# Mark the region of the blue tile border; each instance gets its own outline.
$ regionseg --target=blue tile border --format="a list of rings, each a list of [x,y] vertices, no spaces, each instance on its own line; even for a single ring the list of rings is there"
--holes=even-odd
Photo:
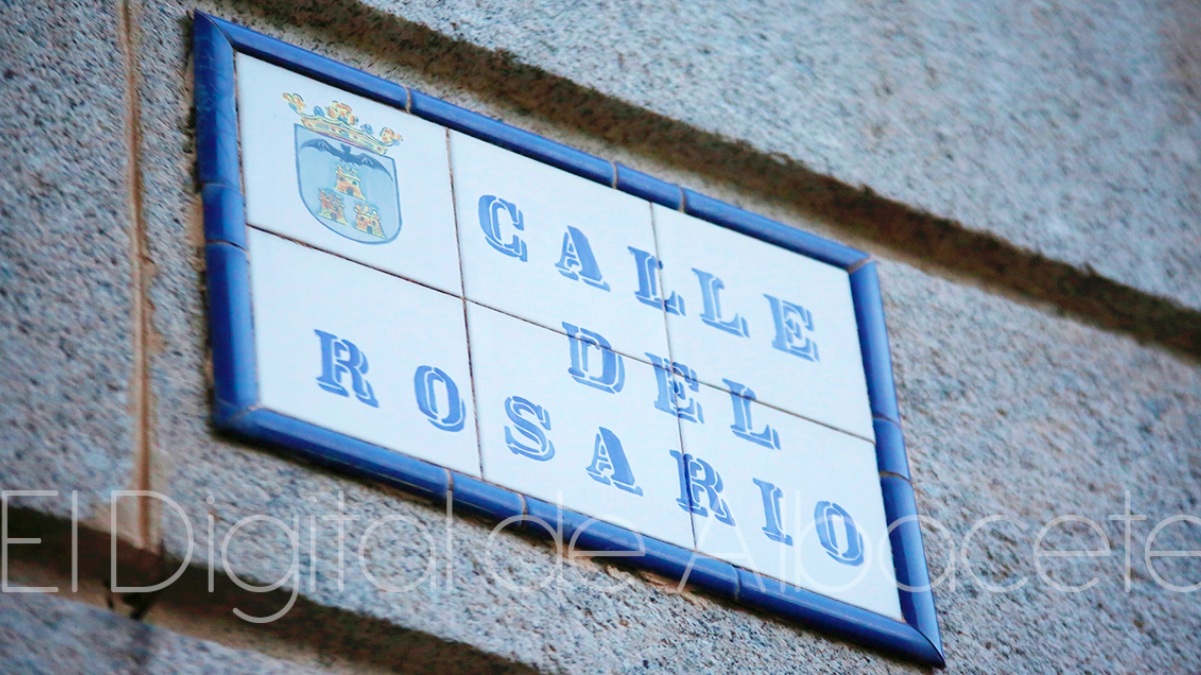
[[[906,479],[910,479],[908,460],[902,432],[900,425],[893,421],[875,417],[872,422],[876,440],[877,460],[878,470],[883,473],[889,473],[898,475]]]
[[[749,606],[768,610],[805,625],[814,627],[854,642],[906,657],[924,665],[944,667],[945,661],[940,644],[930,640],[922,630],[908,622],[900,622],[876,613],[771,579],[739,568],[741,601]]]
[[[412,90],[203,13],[194,12],[194,34],[198,170],[205,221],[205,254],[214,381],[214,422],[220,429],[281,448],[310,461],[383,482],[438,501],[450,499],[467,512],[499,521],[520,518],[524,532],[551,534],[531,521],[538,518],[550,525],[559,543],[574,541],[584,550],[610,553],[639,552],[629,563],[752,608],[767,611],[844,638],[927,665],[943,666],[944,658],[902,434],[876,266],[866,253],[813,235]],[[234,52],[241,52],[411,113],[602,184],[844,269],[849,275],[877,441],[877,457],[888,523],[897,524],[890,534],[904,623],[759,575],[729,564],[550,504],[282,414],[259,408],[243,200],[240,189],[234,71]]]
[[[869,258],[866,253],[794,228],[690,190],[684,189],[684,209],[685,213],[796,252],[848,271]]]
[[[619,190],[674,210],[680,210],[684,202],[684,193],[682,188],[639,171],[632,169],[621,164],[617,164],[617,170],[615,187]]]
[[[337,87],[381,102],[394,107],[407,110],[410,105],[410,90],[405,87],[237,25],[200,12],[194,12],[195,24],[210,23],[223,34],[233,49]]]
[[[194,22],[194,65],[198,178],[202,185],[221,185],[237,191],[240,186],[234,68],[234,49],[222,30],[221,22],[198,13]]]
[[[246,234],[244,201],[240,192],[236,189],[220,183],[205,183],[201,191],[206,240],[210,243],[224,242],[246,250]]]
[[[472,514],[493,518],[499,521],[524,515],[526,511],[525,499],[523,495],[457,472],[451,472],[451,493],[455,509],[462,508]]]
[[[447,499],[450,483],[449,471],[441,467],[266,409],[252,408],[227,421],[225,428],[251,440],[258,441],[283,448],[312,462],[392,485],[417,495],[440,501]]]
[[[917,510],[914,492],[910,482],[897,476],[887,475],[881,477],[886,519],[890,528],[890,542],[893,552],[894,564],[899,590],[902,613],[906,622],[920,632],[941,655],[943,650]]]
[[[900,417],[896,396],[887,331],[879,285],[877,263],[870,262],[851,273],[850,277],[853,302],[857,323],[871,409],[874,416],[880,417],[899,423]]]
[[[258,393],[249,284],[249,264],[244,250],[223,242],[207,243],[205,252],[210,333],[213,365],[215,409],[214,418],[218,426],[224,426],[227,421],[257,403]]]
[[[731,600],[738,597],[738,577],[734,565],[598,520],[531,497],[527,497],[528,516],[538,524],[531,524],[531,532],[546,531],[544,524],[557,532],[562,546],[567,547],[574,541],[579,551],[638,552],[638,566],[644,567],[676,581],[684,580],[688,584]]]
[[[415,115],[569,172],[611,187],[615,180],[614,166],[612,162],[604,160],[567,146],[413,90],[411,112]]]

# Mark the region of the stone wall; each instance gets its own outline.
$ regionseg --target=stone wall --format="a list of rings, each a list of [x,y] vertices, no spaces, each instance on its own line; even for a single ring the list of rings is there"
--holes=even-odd
[[[1175,514],[1201,515],[1201,81],[1200,14],[1195,3],[1096,2],[1072,10],[1050,3],[741,3],[450,2],[427,6],[347,0],[305,3],[79,3],[0,7],[4,92],[11,104],[4,118],[0,330],[4,343],[0,488],[61,491],[11,500],[9,526],[46,540],[40,547],[13,545],[15,583],[59,585],[61,598],[0,594],[4,657],[47,670],[59,665],[141,667],[362,669],[903,671],[914,666],[614,564],[562,558],[547,540],[507,531],[490,540],[491,525],[406,495],[219,436],[212,428],[201,222],[194,175],[190,11],[200,9],[552,138],[874,253],[881,273],[906,439],[933,573],[949,670],[1201,670],[1196,595],[1166,589],[1201,582],[1197,558],[1143,560],[1151,528]],[[128,578],[153,582],[191,559],[179,582],[148,598],[105,593],[108,531],[115,529]],[[359,542],[370,521],[388,514],[409,519],[363,549],[347,545],[340,576],[331,540],[343,512],[348,542]],[[232,537],[219,592],[207,592],[207,569],[234,523],[254,514],[275,517],[296,534],[260,520]],[[1092,519],[1106,537],[1077,521],[1048,530],[1046,549],[1112,550],[1095,558],[1036,558],[1032,550],[1043,526],[1064,515]],[[64,569],[74,490],[87,554],[76,594]],[[1201,526],[1165,527],[1155,547],[1201,550]],[[125,499],[112,519],[109,494],[116,489],[153,489],[186,513],[155,499]],[[260,618],[288,608],[278,622],[258,625],[235,617],[233,607]],[[540,593],[513,590],[486,572],[491,565],[515,587],[549,583]],[[1131,523],[1126,574],[1126,504],[1148,519]],[[256,594],[236,584],[265,586],[285,577],[279,590]],[[381,582],[414,588],[385,594],[362,570]]]

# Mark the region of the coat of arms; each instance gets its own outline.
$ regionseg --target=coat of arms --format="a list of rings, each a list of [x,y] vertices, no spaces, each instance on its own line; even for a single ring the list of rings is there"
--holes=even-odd
[[[312,114],[306,112],[306,104],[298,94],[283,94],[288,104],[302,119],[295,127],[296,163],[300,194],[304,203],[313,216],[337,234],[362,243],[375,244],[385,243],[397,237],[402,224],[395,162],[385,155],[389,148],[402,140],[400,135],[384,127],[377,138],[369,124],[359,124],[350,106],[335,101],[325,108],[314,107]]]

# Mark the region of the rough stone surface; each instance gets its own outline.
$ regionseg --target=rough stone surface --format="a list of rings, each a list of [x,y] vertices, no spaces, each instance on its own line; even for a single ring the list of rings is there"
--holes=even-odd
[[[1121,560],[1043,561],[1052,579],[1078,584],[1096,574],[1100,583],[1083,593],[1062,593],[1036,575],[1030,547],[1041,526],[1060,515],[1079,514],[1100,521],[1117,551],[1121,533],[1106,516],[1120,512],[1127,489],[1136,512],[1157,520],[1195,510],[1201,472],[1197,464],[1201,374],[1196,365],[1001,296],[942,280],[901,264],[888,263],[883,272],[901,395],[921,509],[945,527],[929,526],[930,557],[936,572],[948,570],[948,554],[959,563],[937,591],[951,669],[1129,669],[1197,666],[1191,638],[1199,623],[1187,597],[1155,587],[1136,549],[1131,591],[1123,592]],[[470,645],[545,670],[581,670],[601,661],[623,671],[688,664],[701,670],[904,670],[906,665],[809,631],[693,593],[680,594],[640,574],[588,563],[561,563],[548,543],[504,533],[489,541],[489,526],[472,520],[448,521],[441,508],[213,436],[208,428],[204,352],[197,223],[189,218],[185,172],[164,162],[153,176],[176,201],[162,203],[163,222],[152,222],[161,267],[172,272],[156,280],[156,321],[174,346],[158,358],[159,435],[169,493],[191,514],[200,553],[210,540],[202,518],[214,515],[216,552],[235,523],[250,515],[271,515],[296,531],[300,551],[293,583],[310,601]],[[234,534],[227,545],[231,570],[252,584],[269,584],[289,575],[293,542],[278,524],[257,522]],[[291,40],[406,82],[421,78],[312,33],[298,32]],[[336,513],[339,492],[353,521],[347,524],[343,585],[338,588],[335,524],[320,517]],[[172,46],[165,44],[161,99],[187,101],[188,91],[175,77]],[[1096,543],[1074,530],[1056,530],[1047,537],[1047,547],[1088,549]],[[976,519],[995,514],[1017,517],[1022,524],[999,523],[963,543]],[[169,515],[163,521],[169,549],[182,556],[187,540]],[[186,146],[186,121],[162,118],[163,134]],[[548,589],[535,593],[515,591],[490,575],[490,564],[513,585],[528,587],[549,581]],[[411,519],[380,526],[359,552],[369,524],[388,515]],[[984,585],[1021,581],[1028,582],[1012,593],[989,593]],[[364,564],[378,583],[416,587],[396,594],[379,590],[363,570]],[[146,32],[169,36],[182,19],[173,18]],[[236,15],[232,17],[272,33],[272,22]],[[1144,521],[1133,528],[1136,548],[1151,528]],[[752,208],[795,222],[769,204],[754,204]],[[586,590],[625,582],[621,594]],[[1198,570],[1165,565],[1183,580]],[[316,523],[316,554],[311,553],[309,523]],[[568,139],[589,148],[590,138]]]
[[[1194,595],[1172,592],[1159,585],[1143,559],[1148,534],[1158,523],[1178,514],[1198,515],[1201,477],[1201,367],[1119,338],[982,291],[949,283],[898,264],[885,264],[882,276],[906,439],[921,513],[937,522],[925,527],[930,564],[947,579],[937,589],[943,633],[952,669],[1124,671],[1196,670],[1201,664],[1194,636],[1201,625]],[[1064,515],[1094,520],[1105,536],[1092,532],[1086,523],[1070,523],[1049,529],[1042,550],[1097,550],[1112,547],[1113,555],[1089,559],[1040,558],[1048,578],[1041,577],[1032,552],[1043,527]],[[1154,560],[1154,571],[1178,587],[1201,582],[1201,559]],[[1154,549],[1201,550],[1201,526],[1180,525],[1164,531]],[[1108,517],[1123,514],[1128,494],[1133,512],[1148,520],[1132,523],[1130,589],[1124,589],[1124,526]],[[993,515],[1017,520],[986,524],[972,537],[971,527]],[[1057,588],[1085,584],[1095,577],[1097,584],[1081,592],[1064,592]],[[988,588],[1013,584],[1012,592],[992,593]]]
[[[5,3],[0,6],[0,86],[7,112],[0,117],[0,230],[0,341],[4,345],[0,359],[0,488],[60,490],[62,497],[29,499],[28,506],[64,516],[70,512],[69,491],[78,490],[81,517],[87,519],[103,515],[110,490],[130,487],[135,425],[131,415],[134,369],[134,292],[130,258],[132,228],[129,205],[124,59],[118,43],[116,10],[108,3]]]
[[[384,0],[369,0],[374,7],[641,107],[880,194],[1141,290],[1201,309],[1201,87],[1201,6],[1187,0],[1164,2],[1098,0],[1074,7],[1051,2],[948,3],[937,0],[862,3],[720,2],[577,3],[560,0],[461,0],[424,5]]]
[[[1185,41],[1168,39],[1188,23],[1187,8],[1162,9],[1141,20],[1122,20],[1126,8],[1099,7],[1086,18],[1050,7],[1007,18],[1010,34],[989,20],[1018,10],[855,6],[828,11],[790,7],[628,9],[619,20],[600,20],[603,11],[498,5],[405,8],[404,15],[652,109],[735,138],[1053,255],[1084,262],[1148,290],[1201,304],[1185,224],[1196,214],[1197,158],[1185,156],[1196,133],[1195,107],[1172,108],[1188,94],[1178,83],[1196,63]],[[1196,597],[1160,588],[1140,553],[1153,524],[1180,513],[1197,513],[1201,471],[1201,366],[988,290],[885,260],[882,275],[913,471],[934,571],[948,576],[936,589],[950,670],[1198,670]],[[154,484],[182,506],[192,523],[193,565],[204,567],[213,556],[247,584],[269,585],[281,578],[308,603],[342,609],[341,619],[422,632],[549,671],[639,670],[892,672],[918,669],[858,647],[607,564],[562,561],[552,545],[444,514],[443,508],[216,436],[211,427],[201,231],[195,194],[188,4],[135,5],[146,245],[156,266],[150,296],[160,348],[152,356]],[[210,11],[395,80],[403,81],[605,155],[602,144],[497,101],[479,99],[453,79],[430,79],[418,65],[442,54],[397,55],[420,45],[362,37],[372,26],[350,22],[359,39],[350,41],[336,18],[353,2],[289,7],[297,22],[327,21],[326,28],[288,28],[282,10],[202,4]],[[1083,592],[1065,593],[1038,576],[1031,547],[1044,523],[1069,513],[1095,519],[1118,556],[1078,560],[1040,559],[1056,584],[1099,582]],[[125,388],[72,399],[96,381],[88,377],[43,394],[46,415],[80,415],[22,432],[39,448],[58,434],[80,434],[119,417],[87,414],[91,405],[125,408]],[[37,630],[52,647],[74,635],[71,621],[46,630],[43,616],[81,611],[38,607],[0,614],[2,631]],[[120,303],[91,297],[94,283],[47,301],[71,328]],[[84,333],[88,350],[132,360],[125,332],[113,318]],[[1134,511],[1150,519],[1134,524],[1130,590],[1123,588],[1120,528],[1107,516],[1120,513],[1128,490]],[[1059,550],[1095,548],[1099,536],[1078,523],[1051,531],[1045,546]],[[18,349],[25,379],[62,359],[28,336]],[[185,556],[189,539],[174,511],[166,510],[160,521],[168,555]],[[1155,570],[1181,585],[1201,580],[1197,559],[1157,560]],[[55,178],[56,189],[100,194],[110,171]],[[625,158],[670,180],[704,181],[705,176],[673,174],[671,158]],[[1159,546],[1201,549],[1199,528],[1165,531]],[[792,223],[801,220],[755,195],[741,195],[748,207]],[[206,645],[206,670],[225,670],[228,650]],[[1139,241],[1118,252],[1107,246],[1124,227],[1138,231]],[[1094,42],[1104,34],[1131,44],[1121,59]],[[30,265],[60,264],[39,245],[24,254]],[[340,550],[333,516],[341,503],[349,521]],[[122,465],[91,447],[98,475]],[[977,520],[994,514],[1018,519],[989,525],[967,540]],[[102,72],[84,78],[99,91],[116,81]],[[38,292],[39,285],[21,282],[0,298]],[[5,416],[36,390],[26,384],[26,398],[2,399]],[[18,458],[19,471],[45,470],[35,459]],[[102,654],[121,653],[122,638],[109,637]],[[1154,41],[1168,14],[1184,16]],[[1154,163],[1154,152],[1179,154],[1179,161]],[[102,157],[125,159],[129,152],[118,145]],[[1020,584],[1010,592],[989,592],[987,585]],[[1121,73],[1130,75],[1130,94],[1121,93]],[[1066,43],[1051,39],[1070,21]],[[4,320],[41,315],[5,311]],[[112,248],[128,258],[128,239]]]
[[[898,264],[885,269],[885,287],[913,468],[922,513],[938,522],[926,525],[931,565],[944,578],[936,588],[950,670],[1189,670],[1201,667],[1194,637],[1201,624],[1191,595],[1170,592],[1155,583],[1141,555],[1152,526],[1176,514],[1196,514],[1201,485],[1201,370],[1170,356],[984,292],[963,288]],[[298,528],[300,589],[308,599],[468,644],[547,670],[585,670],[599,661],[626,672],[647,664],[670,670],[685,662],[702,671],[742,668],[771,671],[802,669],[878,672],[904,670],[906,666],[844,643],[695,594],[678,594],[642,575],[590,564],[560,564],[550,545],[503,533],[490,542],[488,526],[469,520],[448,523],[440,508],[311,469],[270,453],[199,436],[188,445],[191,462],[175,467],[172,494],[184,505],[197,505],[212,493],[220,540],[238,518],[265,513]],[[259,585],[289,575],[293,545],[279,526],[257,523],[234,535],[229,546],[230,567]],[[1078,515],[1098,522],[1114,555],[1097,560],[1042,559],[1048,578],[1039,577],[1032,551],[1039,529],[1059,516]],[[344,494],[348,522],[344,590],[336,588],[336,530],[320,517],[337,513],[337,492]],[[1149,516],[1132,527],[1131,590],[1123,590],[1123,532],[1108,516],[1122,513],[1126,491],[1136,514]],[[1104,549],[1097,535],[1070,525],[1049,531],[1045,550]],[[1201,582],[1201,564],[1157,560],[1157,572],[1177,586]],[[1201,528],[1181,528],[1158,542],[1157,547],[1201,551]],[[368,524],[391,514],[412,520],[380,527],[360,550]],[[364,563],[379,583],[401,586],[423,580],[407,592],[384,594],[361,570]],[[490,577],[490,564],[511,584],[528,588],[551,581],[541,593],[517,592]],[[994,514],[1017,520],[989,525],[969,539],[972,525]],[[316,558],[308,554],[310,517],[318,518]],[[1095,577],[1098,583],[1081,593],[1062,592],[1052,584],[1080,585]],[[171,548],[183,550],[178,529],[168,528]],[[588,590],[625,583],[619,594]],[[990,592],[989,587],[1021,584],[1011,592]]]
[[[0,657],[7,672],[36,673],[136,673],[161,672],[184,673],[284,673],[321,671],[271,659],[254,652],[230,649],[222,645],[179,635],[87,605],[48,595],[0,594]]]
[[[186,510],[194,531],[196,564],[206,564],[210,543],[219,563],[226,550],[232,574],[252,585],[269,585],[284,577],[310,601],[472,646],[547,671],[588,671],[601,661],[614,670],[676,669],[686,662],[708,671],[731,666],[780,670],[814,662],[881,671],[898,664],[862,650],[692,593],[678,595],[658,582],[615,569],[564,563],[550,545],[503,533],[489,546],[489,526],[456,518],[448,536],[444,511],[400,494],[321,471],[260,448],[250,448],[215,436],[210,427],[201,257],[189,158],[171,152],[191,148],[187,109],[191,99],[190,82],[179,74],[186,65],[186,8],[159,7],[138,14],[148,61],[141,82],[146,99],[160,102],[143,117],[147,137],[157,138],[155,147],[145,146],[148,201],[147,226],[159,272],[154,281],[155,326],[168,346],[154,360],[156,462],[166,493]],[[415,73],[374,67],[371,58],[320,37],[297,31],[289,40],[404,81],[414,81]],[[161,522],[168,552],[184,557],[188,536],[173,512],[166,511]],[[339,494],[352,521],[346,524],[342,586],[338,582],[336,526],[322,517],[338,513]],[[272,516],[298,532],[298,574],[289,574],[293,548],[288,532],[275,523],[254,522],[225,539],[240,520],[255,515]],[[392,522],[375,530],[361,554],[359,546],[372,522],[386,516],[403,516],[420,526]],[[271,23],[223,7],[222,15],[271,33]],[[375,585],[403,586],[421,580],[410,591],[387,593]],[[586,590],[626,584],[620,595]],[[310,522],[317,530],[315,555],[311,551]],[[544,592],[522,592],[521,588],[535,588],[550,580]],[[509,585],[488,574],[493,565]],[[214,537],[207,530],[208,516],[214,517]]]

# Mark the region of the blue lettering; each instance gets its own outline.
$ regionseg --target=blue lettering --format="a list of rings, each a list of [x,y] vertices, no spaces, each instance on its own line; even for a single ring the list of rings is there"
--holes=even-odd
[[[772,344],[774,348],[814,362],[819,360],[818,347],[817,343],[805,335],[805,331],[813,333],[813,320],[810,312],[798,305],[764,294],[771,306],[776,330],[776,334]]]
[[[828,501],[817,502],[815,510],[815,524],[821,545],[834,560],[850,566],[858,566],[864,562],[864,548],[863,539],[849,513],[839,505]],[[840,521],[842,525],[842,531],[845,535],[840,541],[839,530],[836,523]]]
[[[674,291],[666,301],[662,299],[659,290],[658,271],[664,266],[654,255],[633,247],[627,247],[635,259],[639,282],[639,287],[635,294],[637,299],[644,304],[660,309],[672,314],[685,315],[684,300]]]
[[[723,281],[712,274],[693,268],[700,282],[704,308],[701,318],[706,324],[740,337],[749,337],[747,322],[744,318],[736,314],[732,319],[722,321],[722,311],[719,293],[725,286]]]
[[[586,471],[595,480],[606,485],[611,485],[640,496],[644,493],[641,488],[635,485],[635,479],[620,441],[616,435],[608,429],[600,427],[595,441],[593,461]]]
[[[683,454],[671,449],[670,455],[677,460],[681,473],[681,495],[676,502],[685,510],[703,517],[708,517],[710,509],[718,521],[734,527],[735,522],[727,504],[720,494],[724,487],[721,476],[706,462],[689,454]],[[702,504],[702,498],[707,498],[708,510]]]
[[[466,417],[466,407],[454,381],[441,369],[426,365],[418,367],[414,376],[414,387],[418,407],[435,427],[444,431],[457,432],[464,428]],[[435,389],[435,384],[441,384],[445,390],[446,414],[440,414],[438,399]]]
[[[756,400],[755,392],[746,386],[728,379],[722,379],[729,389],[732,402],[735,421],[731,428],[736,436],[768,448],[781,449],[778,432],[767,424],[761,432],[752,432],[751,409],[751,402]]]
[[[347,398],[350,393],[342,383],[344,377],[350,377],[351,389],[358,400],[367,405],[378,408],[379,404],[372,387],[365,376],[368,371],[368,362],[365,354],[353,343],[323,331],[315,330],[321,344],[322,373],[317,379],[319,386],[324,390]]]
[[[622,357],[612,350],[611,344],[602,336],[597,333],[563,322],[570,344],[572,364],[568,372],[578,382],[611,393],[620,392],[624,385],[624,363]],[[594,351],[600,354],[600,374],[592,374],[594,368],[590,368],[589,351]]]
[[[590,285],[605,291],[610,291],[609,284],[604,281],[587,237],[577,228],[568,225],[563,241],[561,258],[556,266],[562,275],[572,280],[581,280]]]
[[[510,396],[505,401],[506,412],[514,427],[506,426],[505,431],[506,444],[513,453],[539,461],[549,461],[555,454],[553,443],[548,439],[545,432],[551,429],[550,413],[542,407],[522,397]],[[529,443],[523,442],[515,436],[513,427]],[[527,413],[533,415],[532,420],[522,416]]]
[[[488,243],[496,250],[508,256],[517,258],[524,262],[528,260],[528,254],[525,242],[514,233],[508,242],[503,241],[501,233],[501,213],[505,213],[514,230],[524,231],[523,213],[514,204],[492,195],[485,195],[480,197],[478,204],[478,212],[480,224]]]
[[[699,392],[699,383],[695,371],[687,366],[676,362],[670,362],[666,359],[647,352],[646,356],[650,359],[653,365],[658,385],[658,397],[655,403],[656,408],[685,420],[700,423],[704,422],[703,410],[699,401],[689,398],[688,391]]]
[[[763,533],[770,539],[788,546],[793,544],[792,536],[783,534],[782,525],[781,508],[780,504],[783,493],[781,489],[771,483],[755,478],[754,482],[760,489],[765,515],[766,524],[763,528]]]

